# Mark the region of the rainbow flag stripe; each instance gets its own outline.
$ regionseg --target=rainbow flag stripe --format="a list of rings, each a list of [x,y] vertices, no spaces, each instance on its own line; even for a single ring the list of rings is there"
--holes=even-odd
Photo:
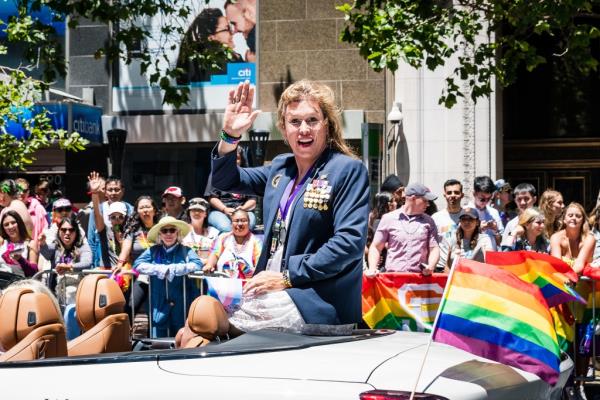
[[[439,306],[447,279],[447,274],[436,274],[427,277],[417,273],[385,273],[371,277],[363,276],[362,299],[363,319],[371,329],[390,329],[412,331],[421,331],[430,332]]]
[[[461,260],[456,266],[444,296],[433,334],[433,340],[451,345],[476,355],[530,372],[552,385],[556,383],[559,375],[560,351],[554,325],[547,304],[538,287],[523,281],[513,274],[493,266],[470,260]]]
[[[532,283],[539,287],[549,307],[553,307],[559,304],[574,301],[586,304],[586,300],[571,287],[567,284],[569,281],[577,282],[578,278],[577,274],[571,269],[567,263],[557,258],[545,254],[528,251],[515,251],[513,252],[490,252],[486,253],[486,262],[513,273],[526,282]]]

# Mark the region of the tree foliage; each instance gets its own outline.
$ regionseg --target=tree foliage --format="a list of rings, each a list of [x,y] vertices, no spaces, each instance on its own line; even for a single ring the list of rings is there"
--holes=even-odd
[[[400,59],[416,68],[424,66],[431,70],[441,67],[452,57],[457,57],[458,65],[446,79],[446,87],[440,98],[440,103],[452,108],[458,97],[470,96],[474,101],[492,92],[492,78],[504,87],[515,81],[519,69],[523,67],[532,72],[540,64],[548,62],[548,57],[562,57],[582,74],[597,73],[599,60],[591,52],[591,42],[600,38],[600,31],[598,27],[600,0],[563,0],[559,2],[551,0],[458,0],[451,1],[437,0],[357,0],[352,4],[346,3],[336,8],[345,14],[346,24],[341,34],[341,40],[358,46],[361,55],[368,60],[370,66],[377,71],[387,68],[392,71],[397,71]],[[546,54],[537,47],[540,40],[552,41],[554,47],[551,55]],[[464,89],[460,82],[468,82],[468,90]]]
[[[41,10],[42,6],[52,11],[57,20],[68,18],[68,28],[76,28],[82,18],[112,27],[110,39],[94,53],[96,58],[107,57],[109,61],[123,60],[128,65],[135,59],[140,60],[140,73],[144,74],[148,72],[150,83],[160,87],[164,93],[163,101],[178,108],[189,100],[189,87],[175,85],[176,78],[183,75],[184,71],[180,68],[170,65],[165,55],[167,50],[174,50],[174,43],[181,40],[189,23],[188,19],[193,15],[196,5],[188,0],[133,0],[115,1],[93,0],[16,0],[18,15],[12,16],[5,23],[5,29],[9,43],[17,43],[23,48],[26,61],[41,68],[44,82],[54,82],[58,76],[65,76],[67,71],[63,49],[53,26],[31,17],[32,13]],[[198,54],[191,51],[186,55],[198,65],[211,69],[232,58],[232,51],[224,46],[217,46],[202,54]],[[158,28],[147,23],[151,20],[160,22]],[[208,4],[209,0],[200,0],[196,3]],[[154,43],[152,49],[147,46],[148,42]]]
[[[39,149],[48,147],[55,142],[62,149],[73,151],[83,150],[89,142],[76,132],[70,134],[61,129],[55,130],[52,126],[46,112],[31,115],[30,110],[39,99],[42,92],[42,83],[29,77],[22,70],[13,70],[5,74],[0,88],[0,166],[9,169],[23,170],[35,160],[34,153]],[[27,132],[25,138],[18,138],[6,132],[7,123],[11,122],[20,123]]]
[[[112,27],[110,38],[95,53],[96,58],[106,57],[110,61],[123,61],[129,65],[135,60],[139,61],[140,73],[148,75],[150,84],[160,87],[163,92],[163,102],[178,108],[189,101],[189,87],[176,85],[176,78],[185,74],[182,69],[170,64],[166,56],[166,52],[175,50],[173,43],[179,42],[183,36],[196,6],[188,0],[14,0],[18,11],[6,21],[0,21],[0,31],[5,32],[7,42],[21,49],[26,67],[7,73],[0,89],[0,166],[7,168],[23,169],[33,161],[33,152],[56,142],[63,148],[75,151],[84,147],[86,141],[77,134],[68,134],[64,131],[54,131],[45,113],[30,117],[23,113],[24,109],[30,108],[35,100],[40,98],[43,91],[59,77],[65,77],[68,68],[60,38],[52,25],[31,16],[44,7],[52,12],[56,21],[68,21],[68,28],[77,28],[82,18]],[[209,50],[199,53],[192,48],[186,49],[185,56],[199,66],[211,70],[232,58],[232,50],[222,46],[212,46]],[[6,133],[6,121],[19,121],[30,131],[29,136],[19,140]],[[35,81],[25,75],[34,65],[41,73],[42,81]],[[6,54],[8,48],[0,44],[0,54]],[[157,33],[156,26],[147,23],[151,20],[160,22]],[[209,0],[199,0],[197,4],[207,4]],[[153,44],[151,48],[147,45],[151,40]]]

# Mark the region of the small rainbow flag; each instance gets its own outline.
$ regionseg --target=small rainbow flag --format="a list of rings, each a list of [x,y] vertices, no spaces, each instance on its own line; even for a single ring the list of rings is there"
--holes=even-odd
[[[526,282],[534,284],[539,287],[549,307],[553,307],[557,305],[571,301],[577,301],[586,305],[586,300],[576,292],[574,288],[568,285],[569,281],[578,282],[578,277],[568,264],[561,260],[546,254],[527,251],[514,251],[512,252],[486,252],[486,262],[513,273]]]
[[[221,302],[225,308],[231,307],[240,304],[242,297],[242,280],[233,278],[211,277],[205,277],[207,285],[207,293]]]
[[[471,260],[461,259],[455,267],[449,279],[432,336],[434,341],[448,344],[476,355],[533,373],[551,385],[556,383],[559,375],[560,351],[552,318],[545,300],[537,286],[526,282],[509,272],[496,267]]]

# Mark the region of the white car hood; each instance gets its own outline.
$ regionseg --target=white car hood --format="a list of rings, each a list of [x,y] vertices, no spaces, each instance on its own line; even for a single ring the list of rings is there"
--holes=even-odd
[[[304,380],[364,383],[378,389],[411,391],[426,350],[429,334],[405,332],[397,332],[389,335],[368,339],[328,345],[320,345],[298,350],[282,351],[186,360],[159,360],[159,368],[174,374],[198,376]],[[481,358],[444,344],[433,343],[416,390],[441,395],[451,399],[494,399],[519,398],[541,399],[560,398],[560,393],[538,379],[535,375]],[[572,364],[569,360],[561,365],[565,373],[561,374],[561,383],[567,376]]]
[[[404,332],[398,332],[386,336],[327,345],[319,345],[302,349],[217,357],[199,359],[167,360],[159,360],[159,368],[177,374],[204,376],[253,377],[262,378],[320,380],[355,382],[366,382],[373,371],[384,362],[402,353],[425,345],[429,336],[422,334],[408,334]]]

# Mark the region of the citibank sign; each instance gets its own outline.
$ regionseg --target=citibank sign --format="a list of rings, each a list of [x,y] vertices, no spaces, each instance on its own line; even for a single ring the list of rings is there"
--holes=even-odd
[[[48,102],[36,105],[35,108],[38,112],[42,109],[46,110],[52,124],[55,129],[64,129],[70,132],[77,132],[83,137],[87,139],[91,142],[101,144],[102,142],[102,127],[101,122],[102,112],[102,108],[88,105],[69,102],[68,103],[58,102]]]

